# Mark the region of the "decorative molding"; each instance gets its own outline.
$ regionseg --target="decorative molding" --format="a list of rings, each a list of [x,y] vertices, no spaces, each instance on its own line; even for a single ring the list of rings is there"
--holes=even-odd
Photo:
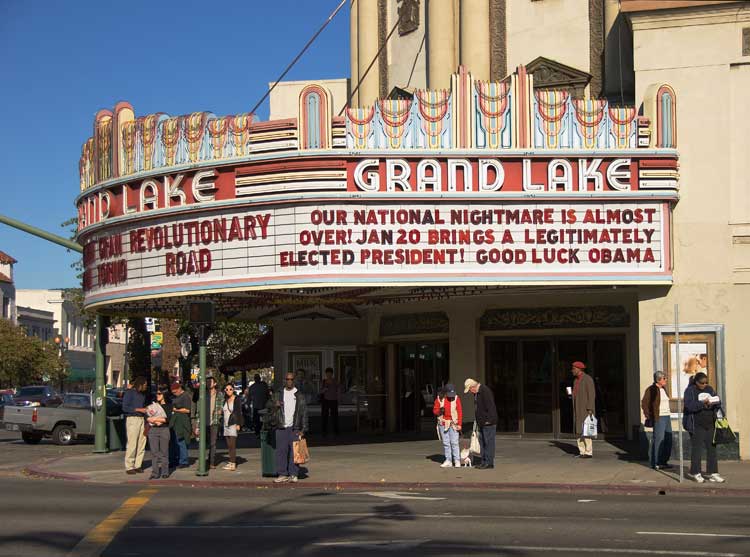
[[[573,97],[582,98],[585,96],[585,88],[592,80],[592,75],[578,69],[544,57],[539,56],[526,66],[526,71],[534,76],[534,89],[552,89],[568,91]]]
[[[591,77],[590,86],[590,94],[591,98],[597,98],[601,96],[603,87],[604,47],[605,40],[604,31],[604,0],[589,0],[589,34],[590,70]]]
[[[449,333],[449,318],[445,312],[425,312],[425,313],[390,315],[381,317],[380,330],[380,336],[391,336],[413,334],[424,334],[445,333]]]
[[[506,0],[490,0],[489,5],[490,47],[490,81],[499,81],[506,77],[507,73],[507,53]]]
[[[495,309],[487,310],[480,319],[480,330],[486,331],[567,328],[612,327],[628,327],[630,323],[630,316],[623,306],[591,306],[585,307],[529,308]]]
[[[397,9],[399,20],[398,30],[399,36],[403,36],[417,30],[420,24],[420,0],[396,0],[400,4]]]
[[[379,98],[385,98],[388,93],[388,64],[386,43],[389,30],[388,27],[388,17],[387,0],[378,0],[378,47],[379,51],[378,58],[378,72]]]

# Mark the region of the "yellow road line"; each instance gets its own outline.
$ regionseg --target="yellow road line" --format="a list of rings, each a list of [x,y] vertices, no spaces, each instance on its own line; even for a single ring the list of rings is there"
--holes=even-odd
[[[68,553],[68,557],[98,557],[114,538],[140,510],[144,506],[148,503],[150,499],[157,491],[156,489],[142,489],[134,496],[129,498],[118,508],[98,524]]]

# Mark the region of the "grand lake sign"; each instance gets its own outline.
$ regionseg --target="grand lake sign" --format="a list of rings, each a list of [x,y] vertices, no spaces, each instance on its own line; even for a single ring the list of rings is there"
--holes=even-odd
[[[506,81],[494,83],[476,82],[464,70],[455,75],[451,92],[418,91],[413,101],[381,101],[371,108],[347,110],[343,118],[332,117],[329,92],[315,84],[301,91],[299,119],[258,123],[249,114],[219,118],[203,112],[175,118],[160,114],[137,118],[127,103],[97,114],[93,138],[86,143],[81,161],[81,193],[78,198],[79,240],[84,246],[84,287],[88,306],[149,297],[314,286],[570,283],[669,283],[671,279],[670,238],[671,205],[677,200],[677,154],[674,148],[674,93],[666,86],[657,87],[645,104],[650,118],[638,117],[632,108],[609,107],[605,101],[570,99],[564,92],[532,92],[532,78],[521,69]]]

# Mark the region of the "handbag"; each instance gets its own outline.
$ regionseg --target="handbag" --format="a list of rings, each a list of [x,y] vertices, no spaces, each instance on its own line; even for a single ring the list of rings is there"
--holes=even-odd
[[[473,430],[471,435],[469,449],[470,453],[476,455],[481,455],[481,445],[479,439],[478,427],[476,422],[474,422]]]
[[[440,423],[439,418],[436,425],[437,438],[441,441],[443,440],[443,429]]]
[[[713,445],[716,445],[732,443],[736,440],[736,436],[730,426],[727,419],[722,417],[715,420],[715,428],[713,438]]]
[[[298,465],[305,464],[310,460],[310,456],[306,439],[303,437],[298,440],[293,442],[293,449],[294,463]]]

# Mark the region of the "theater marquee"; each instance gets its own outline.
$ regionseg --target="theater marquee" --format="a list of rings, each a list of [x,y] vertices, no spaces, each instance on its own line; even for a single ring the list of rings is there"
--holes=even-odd
[[[454,80],[454,97],[419,93],[414,102],[382,100],[372,110],[348,109],[344,118],[331,117],[329,96],[320,86],[308,86],[300,95],[300,119],[257,123],[248,114],[219,118],[203,112],[173,119],[161,114],[137,118],[126,103],[97,115],[94,137],[86,143],[81,161],[81,193],[78,198],[79,240],[84,246],[84,289],[88,306],[148,297],[313,286],[552,284],[671,283],[670,238],[671,206],[677,201],[678,161],[673,145],[665,144],[670,114],[657,114],[655,126],[629,108],[608,108],[605,100],[582,104],[563,95],[535,92],[531,99],[530,77],[520,72],[504,85]],[[559,103],[554,119],[545,112],[553,101]]]

